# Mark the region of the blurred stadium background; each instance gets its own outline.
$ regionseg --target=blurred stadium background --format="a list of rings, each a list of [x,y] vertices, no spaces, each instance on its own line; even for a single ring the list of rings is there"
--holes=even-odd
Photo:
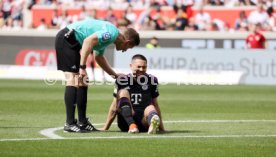
[[[0,0],[0,7],[0,147],[0,153],[4,156],[72,156],[76,155],[105,156],[118,156],[131,154],[135,156],[249,156],[275,156],[276,118],[276,100],[275,96],[276,88],[276,29],[275,0],[133,0]],[[127,73],[130,57],[137,52],[146,56],[149,61],[149,72],[157,76],[160,81],[160,104],[166,123],[168,134],[153,136],[141,135],[133,136],[119,133],[114,124],[109,133],[87,134],[83,135],[62,133],[58,128],[63,126],[64,113],[62,96],[64,87],[60,81],[64,79],[61,72],[56,71],[56,61],[54,47],[55,36],[58,30],[73,22],[89,17],[107,20],[120,27],[133,27],[138,30],[142,39],[140,46],[125,53],[115,52],[114,47],[110,46],[105,54],[113,67],[118,71]],[[89,115],[100,128],[104,121],[112,95],[113,86],[101,82],[105,80],[113,82],[107,75],[102,75],[101,69],[96,64],[95,78],[99,85],[91,85],[88,103]],[[245,38],[250,34],[250,26],[257,23],[261,23],[261,31],[267,40],[267,45],[265,49],[250,49],[246,48]],[[60,140],[40,134],[40,131],[49,128],[57,128],[55,134],[67,140]],[[145,46],[155,36],[159,42],[160,48],[150,49]],[[89,65],[88,71],[90,78],[94,78]],[[138,148],[136,155],[130,150]],[[169,149],[170,145],[175,145],[173,149]],[[91,57],[87,64],[90,65]]]

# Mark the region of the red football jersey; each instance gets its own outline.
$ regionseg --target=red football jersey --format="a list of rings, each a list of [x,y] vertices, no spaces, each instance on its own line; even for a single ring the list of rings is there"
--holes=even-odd
[[[250,46],[250,48],[254,49],[258,49],[258,48],[262,49],[266,47],[264,46],[265,44],[266,39],[263,35],[259,33],[254,33],[256,34],[251,34],[247,36],[246,40],[246,44]]]

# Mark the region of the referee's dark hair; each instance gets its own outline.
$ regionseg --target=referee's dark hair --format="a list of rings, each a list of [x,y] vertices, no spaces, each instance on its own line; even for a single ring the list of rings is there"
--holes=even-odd
[[[140,38],[139,34],[135,29],[131,28],[127,28],[124,32],[124,35],[126,39],[131,41],[133,45],[138,46],[140,43]]]
[[[147,61],[146,57],[140,54],[136,54],[132,57],[132,61],[136,59],[140,59],[146,61],[147,63]]]

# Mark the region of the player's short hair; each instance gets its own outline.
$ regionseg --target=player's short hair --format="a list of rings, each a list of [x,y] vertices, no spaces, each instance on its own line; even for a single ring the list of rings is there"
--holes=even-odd
[[[135,29],[131,28],[127,28],[124,32],[124,37],[128,40],[129,40],[136,46],[138,46],[140,43],[140,38],[139,34]]]
[[[137,54],[132,57],[132,61],[136,59],[140,59],[146,61],[147,63],[147,61],[146,57],[140,54]]]

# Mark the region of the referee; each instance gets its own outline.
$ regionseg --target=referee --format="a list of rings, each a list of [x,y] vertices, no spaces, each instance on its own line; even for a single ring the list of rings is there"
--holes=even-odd
[[[104,56],[105,48],[112,43],[114,43],[117,50],[124,52],[128,49],[140,44],[140,39],[139,35],[133,28],[127,28],[121,31],[115,26],[109,22],[106,21],[96,20],[92,18],[87,18],[87,19],[73,23],[58,32],[56,36],[55,46],[57,58],[57,69],[63,71],[66,79],[66,85],[64,97],[66,112],[66,122],[64,128],[64,132],[85,132],[96,131],[96,130],[86,117],[88,81],[86,69],[86,62],[89,54],[93,53],[98,64],[105,72],[114,78],[117,78],[120,74],[115,72],[111,67]],[[78,112],[78,120],[74,119],[76,105]]]

